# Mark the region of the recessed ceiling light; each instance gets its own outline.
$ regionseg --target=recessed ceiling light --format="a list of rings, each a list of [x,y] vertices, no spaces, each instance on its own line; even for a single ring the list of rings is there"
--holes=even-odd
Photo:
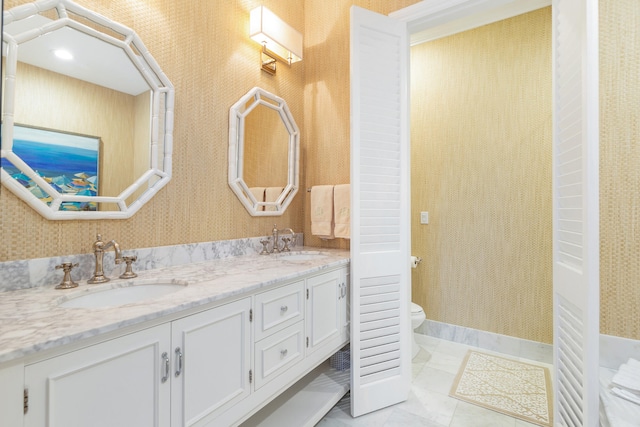
[[[73,55],[68,51],[63,49],[58,49],[53,51],[54,55],[59,58],[65,60],[69,60],[73,59]]]

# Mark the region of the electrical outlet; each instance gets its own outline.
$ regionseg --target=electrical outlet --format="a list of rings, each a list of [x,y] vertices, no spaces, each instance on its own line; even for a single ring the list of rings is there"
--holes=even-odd
[[[421,212],[420,215],[420,223],[423,224],[428,224],[429,220],[429,213],[427,212]]]

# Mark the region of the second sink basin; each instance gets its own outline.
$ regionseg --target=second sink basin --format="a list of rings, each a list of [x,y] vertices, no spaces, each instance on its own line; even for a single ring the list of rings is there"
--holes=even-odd
[[[187,285],[187,282],[172,281],[142,282],[138,281],[122,286],[122,283],[116,283],[109,285],[103,289],[98,289],[81,293],[77,296],[70,296],[64,299],[58,305],[64,308],[98,308],[115,307],[138,302],[155,299],[185,289]]]

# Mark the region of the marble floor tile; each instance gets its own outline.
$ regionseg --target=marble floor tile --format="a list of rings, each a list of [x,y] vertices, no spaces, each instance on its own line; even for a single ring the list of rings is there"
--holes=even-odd
[[[405,427],[409,426],[424,427],[444,427],[444,425],[424,418],[398,408],[393,411],[384,426],[385,427]]]
[[[454,356],[459,358],[462,360],[466,355],[469,350],[478,348],[468,345],[449,341],[441,340],[441,341],[434,352],[444,353],[450,356]]]
[[[451,354],[438,351],[435,351],[429,361],[426,365],[431,368],[440,370],[454,374],[458,372],[460,365],[463,360],[463,356],[455,354]]]
[[[414,334],[417,343],[424,349],[429,352],[434,352],[442,340],[434,337],[429,336],[422,334]]]
[[[515,427],[515,419],[506,415],[464,402],[460,401],[457,407],[454,415],[449,427]]]
[[[428,420],[443,425],[448,426],[452,419],[459,400],[451,398],[446,394],[439,393],[413,386],[407,401],[398,404],[397,406],[405,410]]]
[[[450,391],[456,375],[455,374],[425,366],[415,378],[414,378],[412,386],[415,387],[436,392],[443,394],[448,394]]]
[[[515,427],[539,427],[538,425],[521,420],[517,419],[515,421]]]
[[[354,427],[384,427],[387,420],[395,408],[393,407],[384,408],[380,410],[354,418],[350,414],[350,395],[348,394],[343,398],[332,409],[317,425],[319,427],[341,427],[344,425]]]
[[[511,417],[452,398],[448,395],[459,368],[468,350],[475,347],[418,334],[415,338],[422,348],[412,363],[413,380],[409,398],[405,402],[353,419],[350,414],[350,398],[348,394],[316,425],[320,427],[479,427],[536,427],[535,425]],[[530,360],[520,359],[525,362],[551,367],[543,363],[536,363]],[[515,357],[504,354],[489,352],[505,357]]]

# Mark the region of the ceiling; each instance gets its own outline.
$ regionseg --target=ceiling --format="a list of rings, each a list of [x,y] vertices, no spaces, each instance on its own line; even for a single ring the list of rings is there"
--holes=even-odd
[[[19,43],[18,54],[18,61],[26,63],[61,74],[135,96],[150,90],[149,86],[138,69],[127,55],[124,49],[120,47],[67,26],[64,26],[55,30],[46,32],[27,41]],[[40,15],[35,15],[25,19],[19,20],[4,26],[3,30],[5,34],[14,37],[49,24],[54,21]],[[61,60],[54,55],[55,49],[65,49],[73,55],[73,60]]]

